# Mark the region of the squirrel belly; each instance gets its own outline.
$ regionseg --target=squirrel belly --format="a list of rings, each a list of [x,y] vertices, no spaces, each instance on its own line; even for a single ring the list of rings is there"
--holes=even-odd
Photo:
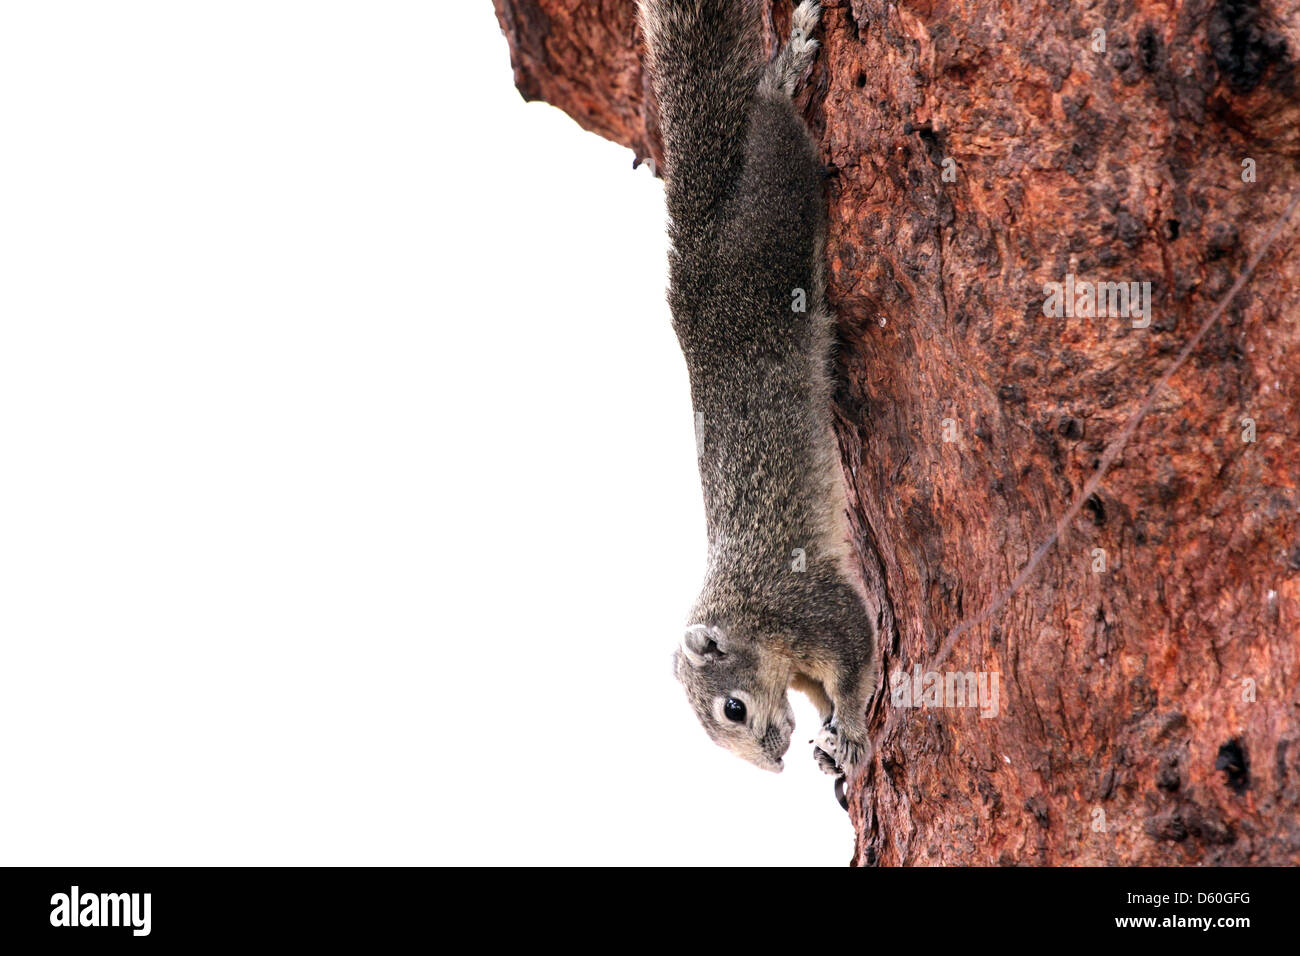
[[[844,480],[831,418],[834,323],[825,301],[825,177],[815,144],[790,95],[814,62],[820,6],[809,0],[794,10],[789,41],[769,64],[762,54],[759,0],[641,0],[640,13],[664,140],[666,200],[671,244],[669,304],[690,377],[709,544],[707,576],[674,659],[674,669],[704,729],[714,741],[765,769],[780,770],[794,728],[788,688],[808,693],[824,721],[814,756],[828,772],[852,772],[865,758],[865,708],[875,691],[878,638],[850,543]]]

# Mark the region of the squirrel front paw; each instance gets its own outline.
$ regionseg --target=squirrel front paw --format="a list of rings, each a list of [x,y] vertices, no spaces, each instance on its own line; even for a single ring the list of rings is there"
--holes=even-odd
[[[823,726],[814,739],[814,756],[823,771],[832,775],[851,776],[856,769],[864,765],[869,751],[868,745],[847,735],[843,728],[832,722]]]
[[[841,772],[836,765],[835,758],[831,756],[828,752],[815,743],[814,746],[814,757],[819,766],[824,773],[835,776],[839,776]]]

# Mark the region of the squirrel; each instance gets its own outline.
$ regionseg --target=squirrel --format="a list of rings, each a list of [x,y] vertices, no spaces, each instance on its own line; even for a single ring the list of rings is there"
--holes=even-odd
[[[791,97],[816,57],[820,5],[808,0],[795,9],[789,41],[770,63],[762,53],[761,0],[640,0],[640,21],[663,134],[670,256],[669,306],[689,372],[708,534],[707,577],[674,656],[673,669],[704,729],[715,742],[762,768],[779,772],[795,726],[787,689],[804,691],[822,717],[813,755],[826,773],[850,776],[868,756],[865,712],[878,684],[878,630],[861,577],[854,569],[844,480],[832,424],[831,356],[835,322],[825,300],[825,174],[812,137]]]

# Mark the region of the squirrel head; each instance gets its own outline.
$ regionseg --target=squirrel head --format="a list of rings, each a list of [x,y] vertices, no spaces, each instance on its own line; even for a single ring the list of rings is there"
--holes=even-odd
[[[714,742],[764,769],[779,773],[783,768],[782,758],[789,746],[794,727],[794,715],[787,696],[788,680],[760,649],[757,643],[730,639],[719,627],[697,624],[688,627],[674,656],[674,671],[703,727]]]

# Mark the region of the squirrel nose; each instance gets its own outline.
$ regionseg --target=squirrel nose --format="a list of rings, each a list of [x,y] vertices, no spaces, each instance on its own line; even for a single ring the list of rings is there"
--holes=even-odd
[[[788,747],[788,740],[779,725],[769,725],[766,729],[762,740],[764,749],[773,755],[774,759],[780,762],[780,756]]]

